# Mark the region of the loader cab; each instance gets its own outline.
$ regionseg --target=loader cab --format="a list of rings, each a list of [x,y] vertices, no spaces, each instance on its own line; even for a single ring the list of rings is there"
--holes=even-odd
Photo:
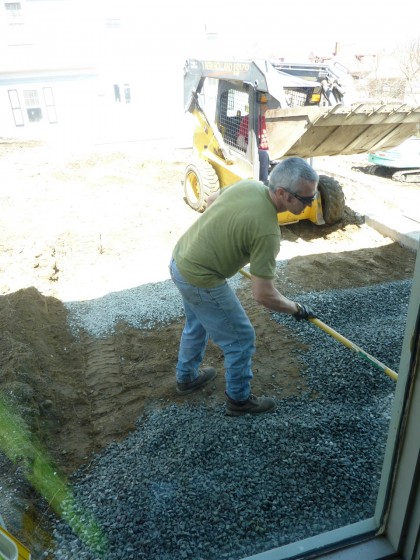
[[[241,178],[254,178],[258,179],[259,173],[257,138],[257,120],[258,114],[257,97],[258,93],[248,84],[234,80],[207,78],[202,81],[199,100],[200,105],[204,112],[216,135],[220,135],[220,139],[217,143],[209,142],[207,137],[200,142],[203,130],[200,126],[193,143],[201,154],[205,150],[214,154],[213,164],[216,169],[223,186],[234,183]],[[245,125],[247,133],[247,143],[238,143],[239,132]],[[217,157],[221,146],[225,149],[226,157],[222,158]]]
[[[246,85],[220,81],[219,86],[219,100],[216,104],[217,109],[216,114],[216,124],[226,145],[237,154],[251,161],[258,144],[258,126],[259,118],[263,116],[272,109],[279,108],[281,104],[267,93],[263,94]],[[251,147],[255,143],[254,149]]]
[[[224,90],[220,96],[220,101],[216,115],[216,123],[226,144],[232,148],[237,149],[237,140],[242,120],[245,116],[249,114],[249,97],[248,92],[231,84],[229,88]]]

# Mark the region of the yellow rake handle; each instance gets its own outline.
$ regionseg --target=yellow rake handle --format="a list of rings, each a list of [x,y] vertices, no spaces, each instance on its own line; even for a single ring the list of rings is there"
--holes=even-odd
[[[251,279],[251,274],[244,270],[245,269],[240,269],[239,272],[241,274],[245,277],[249,279]]]
[[[378,368],[391,378],[398,381],[398,374],[393,370],[389,368],[381,362],[371,355],[330,327],[317,318],[313,318],[308,320],[323,330],[328,334],[344,345],[358,354],[365,359]]]
[[[377,359],[366,352],[358,346],[327,325],[317,318],[313,318],[308,320],[348,348],[352,350],[369,362],[378,368],[384,373],[394,380],[398,381],[398,374],[393,370],[389,368]],[[240,268],[239,272],[246,278],[251,279],[251,274]]]

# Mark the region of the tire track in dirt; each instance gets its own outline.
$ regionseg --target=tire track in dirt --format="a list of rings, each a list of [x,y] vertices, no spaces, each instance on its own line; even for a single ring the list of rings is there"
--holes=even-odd
[[[126,390],[124,386],[121,364],[113,338],[101,339],[86,338],[83,342],[83,346],[85,358],[85,364],[84,379],[91,406],[91,419],[93,430],[95,434],[109,435],[115,431],[113,422],[109,422],[109,417],[115,415],[120,407],[120,394]]]

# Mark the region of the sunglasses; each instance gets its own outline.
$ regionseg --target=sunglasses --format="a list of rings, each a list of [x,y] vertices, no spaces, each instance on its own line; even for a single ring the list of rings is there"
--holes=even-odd
[[[286,190],[286,192],[294,197],[303,204],[306,205],[311,205],[316,198],[318,193],[317,192],[312,196],[302,196],[292,192],[282,187],[285,192]]]

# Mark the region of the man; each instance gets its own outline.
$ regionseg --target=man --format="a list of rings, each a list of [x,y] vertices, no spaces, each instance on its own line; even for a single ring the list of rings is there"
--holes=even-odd
[[[251,393],[252,357],[255,352],[255,332],[238,298],[226,281],[249,262],[253,297],[258,303],[271,310],[292,315],[298,320],[314,316],[308,308],[285,297],[275,288],[276,260],[280,247],[280,230],[276,213],[287,210],[297,215],[313,201],[317,193],[318,175],[305,160],[293,157],[280,162],[271,172],[268,188],[257,180],[243,180],[213,195],[207,210],[183,235],[175,246],[170,266],[171,276],[182,296],[186,320],[180,343],[176,372],[177,392],[185,395],[201,388],[217,376],[214,368],[200,368],[209,337],[223,350],[226,370],[226,414],[233,416],[271,411],[275,406],[274,398],[256,397]]]

